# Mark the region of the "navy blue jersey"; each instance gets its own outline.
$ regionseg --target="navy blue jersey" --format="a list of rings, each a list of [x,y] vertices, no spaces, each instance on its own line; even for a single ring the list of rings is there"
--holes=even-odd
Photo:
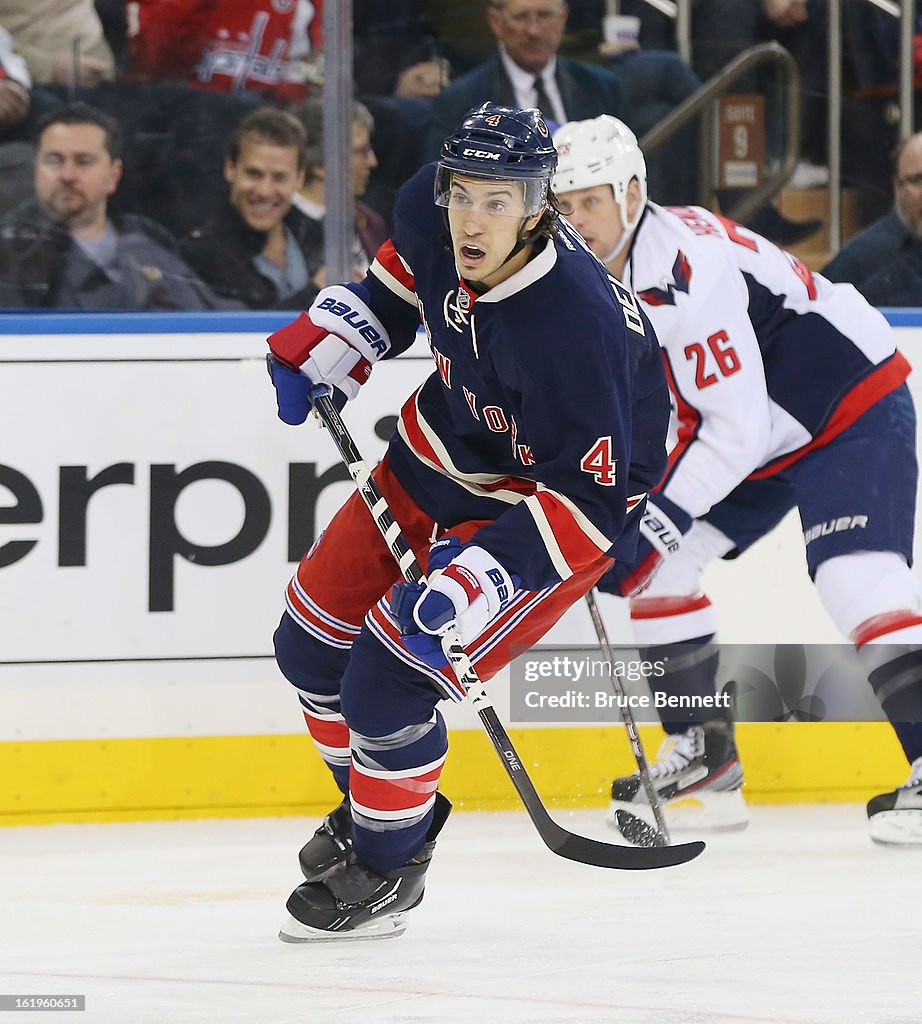
[[[658,483],[666,468],[665,443],[669,413],[668,389],[653,327],[631,293],[608,273],[573,231],[564,225],[553,240],[539,241],[533,258],[509,279],[479,295],[459,279],[443,214],[433,201],[434,164],[419,171],[398,193],[391,239],[380,250],[364,282],[373,308],[390,335],[395,354],[407,347],[422,320],[437,368],[405,404],[388,454],[395,474],[420,507],[445,528],[467,520],[485,520],[475,539],[534,591],[557,583],[602,557],[632,558],[636,545],[636,523],[646,492]]]

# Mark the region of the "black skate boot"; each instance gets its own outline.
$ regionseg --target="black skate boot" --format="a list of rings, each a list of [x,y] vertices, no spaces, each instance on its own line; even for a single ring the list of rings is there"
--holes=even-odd
[[[734,740],[732,725],[724,721],[714,721],[690,727],[686,732],[668,736],[659,749],[656,760],[649,765],[651,780],[662,801],[667,824],[670,829],[721,830],[742,829],[748,824],[748,813],[741,792],[743,775]],[[616,812],[621,809],[637,815],[655,827],[655,822],[639,773],[614,779],[608,823],[618,829]]]
[[[872,798],[867,805],[871,840],[882,845],[922,845],[922,756],[913,762],[910,777],[906,783],[895,790]]]
[[[280,929],[279,938],[287,942],[373,939],[397,936],[406,930],[405,915],[422,901],[426,875],[435,845],[435,841],[452,807],[449,800],[437,792],[434,818],[426,837],[426,843],[416,856],[406,863],[389,871],[377,872],[361,863],[351,849],[346,859],[337,863],[320,882],[306,882],[297,887],[286,902],[289,916]]]
[[[314,835],[302,848],[299,855],[300,867],[307,882],[318,882],[338,864],[345,861],[352,849],[352,825],[350,800],[348,794],[339,805],[325,817],[321,826]]]

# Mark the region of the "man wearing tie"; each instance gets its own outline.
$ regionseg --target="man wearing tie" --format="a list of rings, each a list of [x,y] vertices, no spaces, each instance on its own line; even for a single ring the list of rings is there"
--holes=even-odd
[[[519,107],[538,107],[547,119],[561,124],[568,120],[590,118],[608,112],[630,125],[633,113],[627,93],[619,78],[612,71],[597,65],[568,59],[558,55],[569,8],[562,0],[488,0],[487,22],[498,43],[498,55],[480,64],[448,86],[434,101],[432,121],[427,152],[436,153],[442,140],[472,107],[487,100]]]

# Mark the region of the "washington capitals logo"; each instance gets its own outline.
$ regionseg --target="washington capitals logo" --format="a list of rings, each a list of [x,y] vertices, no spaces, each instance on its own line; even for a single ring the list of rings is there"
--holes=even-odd
[[[683,251],[678,251],[672,270],[672,281],[664,281],[665,287],[657,287],[638,291],[637,295],[650,306],[676,305],[675,293],[678,291],[688,294],[692,275],[692,269]]]

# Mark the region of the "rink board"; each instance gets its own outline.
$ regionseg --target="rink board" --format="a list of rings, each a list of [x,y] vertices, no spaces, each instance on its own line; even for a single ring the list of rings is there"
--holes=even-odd
[[[297,814],[322,815],[338,802],[340,795],[304,733],[293,735],[57,741],[0,744],[0,824],[262,816]],[[738,727],[738,743],[746,774],[745,794],[752,803],[860,802],[905,780],[905,759],[887,723],[869,723],[825,723],[743,724]],[[605,807],[612,777],[636,770],[625,731],[619,728],[513,729],[509,732],[532,780],[550,808]],[[491,810],[519,807],[519,800],[497,755],[482,731],[459,729],[450,733],[450,750],[440,785],[458,809]],[[655,750],[663,734],[656,726],[639,729],[647,751]]]
[[[263,361],[265,335],[289,317],[211,315],[0,318],[0,438],[0,822],[314,812],[328,806],[335,793],[302,730],[297,702],[271,659],[271,637],[294,562],[352,490],[332,445],[315,423],[294,431],[277,422]],[[810,725],[742,725],[740,740],[752,800],[855,800],[900,781],[906,770],[888,727],[879,723]],[[792,518],[737,562],[709,569],[707,587],[721,614],[721,635],[725,642],[834,642],[837,638],[806,578],[798,523]],[[544,796],[564,806],[601,803],[612,773],[630,769],[630,751],[621,729],[586,727],[513,729],[513,735]],[[452,746],[444,788],[464,807],[512,806],[514,795],[470,708],[448,707]],[[400,402],[432,366],[419,343],[408,357],[378,367],[347,419],[368,461],[379,459]],[[554,643],[590,644],[594,638],[586,610],[579,605],[551,633]],[[904,353],[922,365],[922,317],[903,311],[893,317]],[[629,642],[624,603],[605,598],[602,603],[614,642]],[[508,712],[508,680],[500,676],[491,689],[502,718]],[[654,751],[661,735],[652,727],[643,731]]]

